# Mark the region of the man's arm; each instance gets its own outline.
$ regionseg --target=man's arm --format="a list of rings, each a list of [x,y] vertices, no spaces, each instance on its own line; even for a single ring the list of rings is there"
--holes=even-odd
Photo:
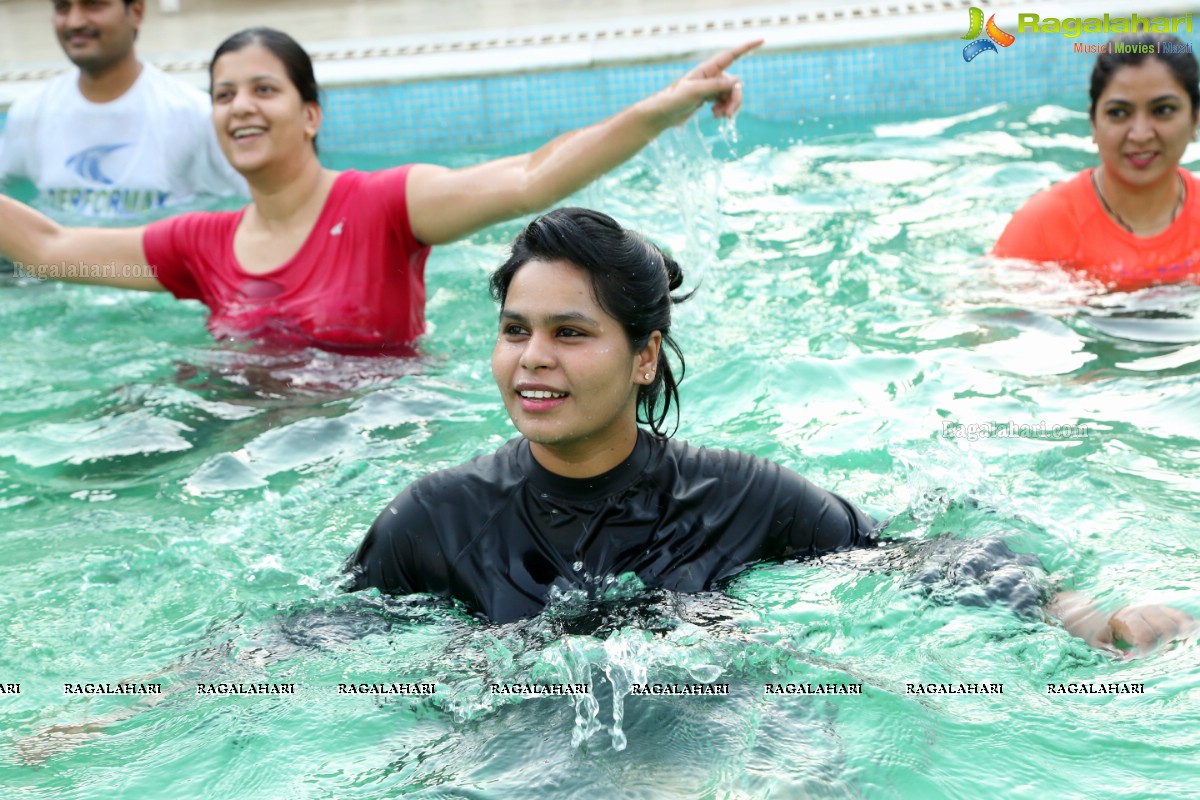
[[[712,100],[714,116],[733,116],[742,103],[740,82],[724,71],[739,57],[762,44],[756,40],[722,52],[687,73],[669,87],[596,124],[564,134],[533,152],[456,170],[429,165],[415,165],[410,172],[407,187],[410,223],[417,240],[430,245],[455,240],[487,225],[543,209],[578,190],[629,159],[663,131],[682,122],[704,104]]]

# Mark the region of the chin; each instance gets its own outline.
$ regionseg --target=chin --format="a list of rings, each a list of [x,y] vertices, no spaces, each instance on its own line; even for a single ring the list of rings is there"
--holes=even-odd
[[[93,72],[97,71],[102,67],[104,62],[100,59],[89,57],[86,55],[68,52],[68,59],[77,67],[81,70],[87,72]]]
[[[266,165],[263,161],[259,160],[251,161],[240,160],[226,157],[230,164],[236,171],[244,177],[248,178],[262,171]]]
[[[533,425],[522,425],[518,424],[516,426],[519,433],[531,442],[548,447],[552,447],[560,443],[561,439],[563,438],[561,433],[557,431],[548,431],[537,426]]]

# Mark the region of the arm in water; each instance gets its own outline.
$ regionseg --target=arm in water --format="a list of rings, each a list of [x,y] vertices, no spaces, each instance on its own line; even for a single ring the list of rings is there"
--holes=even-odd
[[[1076,591],[1060,591],[1050,586],[1040,561],[1036,556],[1014,552],[1001,537],[991,536],[969,539],[944,536],[933,539],[908,542],[892,550],[900,568],[910,567],[909,558],[920,562],[914,574],[916,585],[937,602],[954,602],[971,606],[1006,605],[1019,615],[1029,619],[1057,620],[1068,633],[1085,641],[1091,646],[1125,658],[1146,656],[1177,641],[1187,640],[1200,630],[1196,620],[1181,610],[1161,604],[1129,604],[1110,614],[1101,612],[1092,599]]]
[[[1100,611],[1094,600],[1076,591],[1064,591],[1055,596],[1047,606],[1047,611],[1062,622],[1064,628],[1074,636],[1084,639],[1090,645],[1127,659],[1144,656],[1175,642],[1187,640],[1200,632],[1200,624],[1189,614],[1173,607],[1162,604],[1129,604],[1110,614]]]

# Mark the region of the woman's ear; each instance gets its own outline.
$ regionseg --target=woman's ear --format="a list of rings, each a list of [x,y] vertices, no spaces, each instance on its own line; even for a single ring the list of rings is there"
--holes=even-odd
[[[656,330],[651,333],[645,346],[637,352],[634,368],[634,382],[647,385],[653,383],[657,376],[658,363],[662,344],[662,333]]]
[[[323,119],[323,115],[322,110],[319,104],[314,102],[304,102],[304,112],[305,122],[304,127],[306,140],[311,142],[316,138]]]

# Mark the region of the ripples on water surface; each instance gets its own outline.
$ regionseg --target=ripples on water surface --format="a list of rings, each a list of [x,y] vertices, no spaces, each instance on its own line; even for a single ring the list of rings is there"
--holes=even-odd
[[[539,619],[499,628],[423,603],[340,596],[331,578],[383,504],[414,477],[493,449],[512,434],[488,374],[495,311],[483,286],[519,222],[436,251],[429,264],[431,332],[419,361],[240,352],[208,340],[202,309],[161,296],[38,284],[0,289],[0,476],[3,679],[24,684],[0,709],[0,779],[7,797],[437,798],[1187,796],[1200,776],[1199,650],[1192,646],[1122,663],[1006,608],[956,604],[954,587],[912,588],[921,557],[880,562],[864,555],[758,568],[733,581],[727,594],[680,598],[619,587],[598,609],[569,598]],[[1054,580],[1114,605],[1144,598],[1174,603],[1197,615],[1200,292],[1190,285],[1105,297],[1055,273],[980,260],[1011,211],[1033,192],[1093,163],[1084,115],[1047,105],[869,128],[740,124],[737,142],[685,129],[578,197],[671,247],[701,291],[678,312],[678,335],[688,359],[680,437],[766,455],[894,520],[890,535],[925,539],[1003,536],[1016,551],[1038,555]],[[161,676],[168,696],[149,708],[121,698],[65,699],[61,683]],[[303,697],[210,699],[188,693],[197,681],[295,681]],[[519,700],[489,694],[487,683],[591,682],[595,697]],[[1065,440],[943,435],[987,422],[1087,427]],[[334,693],[341,682],[437,682],[435,698],[389,701]],[[728,682],[729,698],[627,697],[632,682]],[[1145,696],[1059,699],[1045,694],[1047,682],[1144,682]],[[863,697],[764,697],[764,683],[863,683]],[[1003,682],[1003,696],[906,696],[905,682]]]

